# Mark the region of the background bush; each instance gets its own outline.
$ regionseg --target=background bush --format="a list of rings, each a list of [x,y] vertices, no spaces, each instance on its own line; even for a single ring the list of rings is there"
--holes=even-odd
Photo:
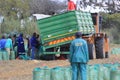
[[[102,23],[102,27],[103,31],[105,31],[109,36],[111,42],[114,43],[120,44],[120,14],[118,13],[110,14],[106,14],[104,13],[102,14],[103,18]]]
[[[0,28],[0,32],[3,34],[7,33],[8,34],[17,34],[22,33],[26,35],[30,35],[34,32],[39,32],[37,31],[36,22],[35,21],[31,21],[25,20],[25,24],[24,27],[21,27],[21,25],[20,20],[14,19],[9,19],[5,18],[5,20],[0,26],[1,30]]]

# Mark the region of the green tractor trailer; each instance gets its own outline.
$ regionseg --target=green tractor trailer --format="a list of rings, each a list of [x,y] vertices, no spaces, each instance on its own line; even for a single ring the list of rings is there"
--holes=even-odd
[[[92,14],[88,12],[76,11],[70,11],[60,14],[56,15],[46,18],[37,20],[38,29],[40,36],[40,44],[41,42],[40,49],[40,55],[41,53],[43,57],[44,56],[45,59],[49,58],[51,59],[55,59],[55,55],[69,55],[69,50],[70,44],[73,39],[75,39],[75,33],[79,31],[82,32],[82,38],[86,40],[88,44],[89,53],[89,57],[90,59],[97,58],[103,58],[108,57],[109,47],[109,40],[106,34],[105,33],[101,33],[99,27],[99,15],[98,13],[94,13]]]

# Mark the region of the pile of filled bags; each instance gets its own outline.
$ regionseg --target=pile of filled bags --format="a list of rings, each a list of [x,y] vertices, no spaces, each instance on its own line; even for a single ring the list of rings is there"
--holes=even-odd
[[[114,48],[111,50],[111,54],[120,54],[120,48]]]
[[[120,72],[119,68],[120,64],[118,63],[114,63],[116,64],[100,64],[88,65],[87,68],[87,74],[88,72],[87,76],[87,80],[120,80]],[[61,67],[57,66],[59,67],[50,68],[46,66],[41,68],[40,67],[38,68],[34,68],[33,71],[33,80],[72,80],[72,72],[71,67]],[[80,78],[78,79],[80,80]]]
[[[30,60],[32,59],[28,56],[26,55],[28,54],[23,55],[19,55],[17,58],[16,55],[17,55],[15,51],[10,51],[10,54],[7,53],[7,51],[0,51],[0,60],[5,60],[3,61],[8,60],[13,60],[17,59],[24,60]]]
[[[10,54],[7,53],[7,51],[0,51],[0,60],[14,60],[15,58],[15,52],[14,51],[10,51]]]

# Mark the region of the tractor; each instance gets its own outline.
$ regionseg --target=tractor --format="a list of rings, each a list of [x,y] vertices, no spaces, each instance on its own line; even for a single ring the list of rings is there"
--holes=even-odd
[[[74,10],[75,11],[70,11],[55,15],[42,19],[37,20],[37,25],[38,31],[40,35],[40,49],[41,59],[50,60],[52,60],[60,58],[62,55],[62,58],[68,58],[69,54],[69,50],[71,41],[75,39],[75,33],[79,31],[82,33],[82,38],[86,40],[88,44],[89,54],[89,58],[92,59],[97,58],[95,59],[108,58],[109,56],[109,39],[106,33],[102,33],[99,26],[100,20],[99,13],[92,13],[80,11]]]

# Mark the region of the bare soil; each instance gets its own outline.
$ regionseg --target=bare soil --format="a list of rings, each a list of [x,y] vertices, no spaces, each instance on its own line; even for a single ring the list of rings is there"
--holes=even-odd
[[[70,65],[68,61],[69,60],[61,60],[49,61],[33,60],[27,60],[29,61],[21,60],[13,60],[9,61],[0,61],[0,80],[32,80],[33,74],[33,72],[32,74],[34,68],[39,67],[47,66],[51,68],[58,66],[68,66]],[[88,64],[99,64],[110,63],[112,64],[117,62],[120,63],[120,55],[110,55],[110,58],[102,59],[96,59],[90,60]]]
[[[33,69],[37,67],[42,67],[47,66],[51,68],[58,66],[70,66],[70,64],[68,60],[57,60],[49,61],[33,60],[25,60],[27,61],[23,60],[12,60],[8,61],[0,61],[0,80],[32,80],[33,76]],[[120,63],[120,54],[115,54],[117,55],[110,55],[110,57],[105,59],[96,59],[90,60],[88,64],[99,64],[110,63],[112,64],[118,62],[116,63]],[[120,45],[116,45],[113,44],[109,46],[112,46],[110,50],[115,47],[120,47]]]

